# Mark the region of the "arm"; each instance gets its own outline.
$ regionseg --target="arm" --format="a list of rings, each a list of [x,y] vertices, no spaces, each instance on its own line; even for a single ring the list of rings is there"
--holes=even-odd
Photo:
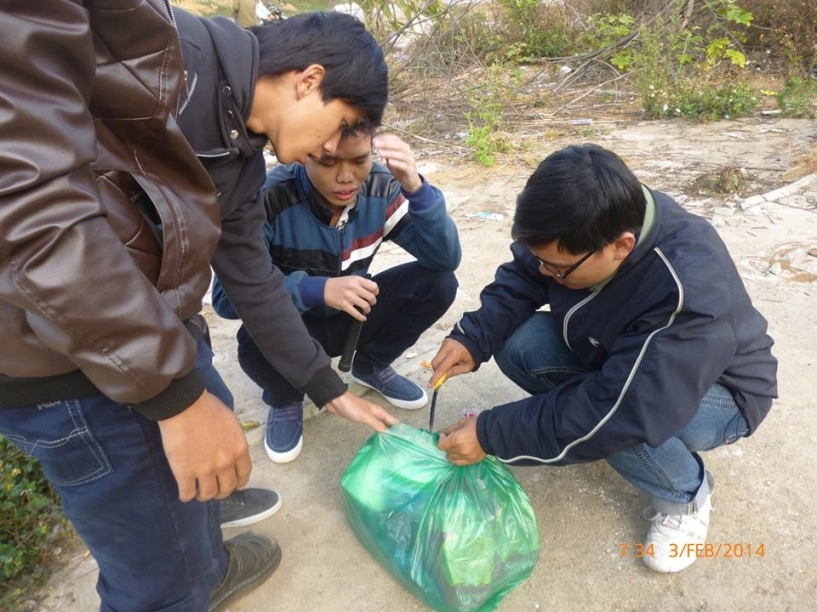
[[[455,326],[450,337],[464,346],[475,363],[475,367],[489,360],[519,326],[548,301],[548,284],[550,280],[540,274],[534,259],[526,249],[515,243],[511,245],[513,260],[500,266],[497,270],[494,281],[483,289],[480,295],[481,309],[465,314]],[[435,368],[435,373],[444,374]]]
[[[389,238],[416,258],[421,265],[434,270],[453,271],[458,267],[461,260],[461,249],[457,228],[452,218],[447,214],[445,202],[442,192],[422,179],[418,173],[414,156],[409,146],[395,135],[388,134],[376,136],[374,145],[379,153],[385,158],[388,169],[402,188],[394,191],[390,205],[400,197],[408,200],[409,223],[400,225],[393,235],[385,234],[383,238]]]
[[[266,219],[265,209],[260,200],[250,199],[231,211],[225,211],[222,223],[222,235],[212,263],[221,285],[232,305],[268,362],[295,386],[309,395],[316,405],[321,406],[345,393],[347,387],[332,368],[328,357],[320,346],[308,333],[294,304],[284,285],[284,276],[272,263],[265,244],[263,229]]]
[[[8,85],[0,93],[0,105],[15,111],[0,118],[0,212],[0,298],[18,308],[41,344],[72,361],[105,395],[158,420],[165,451],[183,499],[223,496],[246,483],[251,465],[243,433],[228,408],[204,392],[204,381],[193,368],[196,346],[174,311],[135,264],[105,216],[111,208],[126,212],[131,204],[123,194],[107,189],[104,202],[91,165],[97,158],[96,129],[88,107],[96,71],[95,49],[86,11],[74,2],[51,2],[46,10],[31,2],[4,13],[4,26],[15,31],[15,37],[0,37],[0,78]],[[162,68],[181,73],[180,57],[171,53]],[[163,23],[171,37],[171,24]]]
[[[0,41],[0,77],[5,84],[0,93],[0,105],[11,110],[0,117],[0,254],[0,298],[20,309],[32,331],[45,346],[70,360],[109,398],[136,406],[155,418],[181,412],[201,394],[205,384],[193,369],[195,344],[176,314],[133,261],[106,217],[109,208],[126,210],[131,206],[124,194],[108,189],[105,203],[97,187],[97,177],[91,166],[98,154],[94,120],[88,109],[96,71],[95,49],[86,11],[72,2],[54,2],[47,11],[25,3],[3,13],[4,27],[17,33]]]
[[[648,308],[630,327],[631,331],[618,337],[601,369],[581,375],[545,394],[497,407],[480,415],[476,432],[481,449],[511,463],[555,465],[593,461],[643,443],[657,448],[692,420],[703,396],[716,381],[734,354],[736,343],[727,309],[732,300],[723,285],[710,287],[713,294],[707,302],[716,308],[705,312],[682,309],[677,292]]]

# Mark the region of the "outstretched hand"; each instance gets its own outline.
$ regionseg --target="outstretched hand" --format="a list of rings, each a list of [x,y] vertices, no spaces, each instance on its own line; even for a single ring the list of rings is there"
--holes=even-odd
[[[398,423],[398,419],[378,405],[358,397],[348,391],[339,397],[327,403],[325,407],[330,412],[354,422],[368,425],[377,432],[385,431],[389,427]]]
[[[223,499],[236,489],[240,489],[247,485],[252,466],[246,439],[238,421],[228,407],[208,392],[204,392],[200,398],[180,414],[158,422],[164,451],[179,488],[179,499],[184,502],[192,500],[206,501],[213,498]]]
[[[410,146],[397,136],[393,134],[384,134],[376,136],[373,140],[373,147],[380,156],[384,158],[388,169],[391,173],[400,183],[405,192],[412,193],[418,190],[422,185],[422,180],[417,171],[415,158]]]

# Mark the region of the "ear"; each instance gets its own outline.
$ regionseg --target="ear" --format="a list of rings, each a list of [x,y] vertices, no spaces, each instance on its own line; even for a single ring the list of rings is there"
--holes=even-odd
[[[631,253],[635,246],[636,240],[634,233],[630,231],[625,231],[614,242],[615,253],[614,257],[616,261],[622,261]]]
[[[296,86],[297,98],[300,99],[313,93],[319,92],[325,75],[325,68],[319,64],[312,64],[302,71],[297,73],[296,82]]]

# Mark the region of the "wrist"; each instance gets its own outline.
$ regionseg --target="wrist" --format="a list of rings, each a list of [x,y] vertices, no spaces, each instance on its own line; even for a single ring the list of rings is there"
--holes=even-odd
[[[414,178],[401,183],[401,187],[403,191],[406,195],[414,194],[422,188],[423,184],[421,177],[416,174]]]

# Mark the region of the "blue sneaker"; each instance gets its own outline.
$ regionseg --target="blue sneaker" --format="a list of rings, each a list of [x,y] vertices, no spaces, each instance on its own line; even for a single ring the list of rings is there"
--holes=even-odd
[[[389,366],[379,369],[374,369],[369,373],[363,374],[356,370],[353,364],[351,379],[365,387],[373,389],[379,393],[391,404],[396,407],[409,410],[415,410],[424,407],[428,402],[427,394],[421,387],[408,379],[396,373],[394,369]]]
[[[271,407],[269,411],[264,442],[265,451],[270,460],[276,463],[287,463],[292,461],[300,455],[303,445],[303,401],[299,401],[284,407],[278,408]]]

